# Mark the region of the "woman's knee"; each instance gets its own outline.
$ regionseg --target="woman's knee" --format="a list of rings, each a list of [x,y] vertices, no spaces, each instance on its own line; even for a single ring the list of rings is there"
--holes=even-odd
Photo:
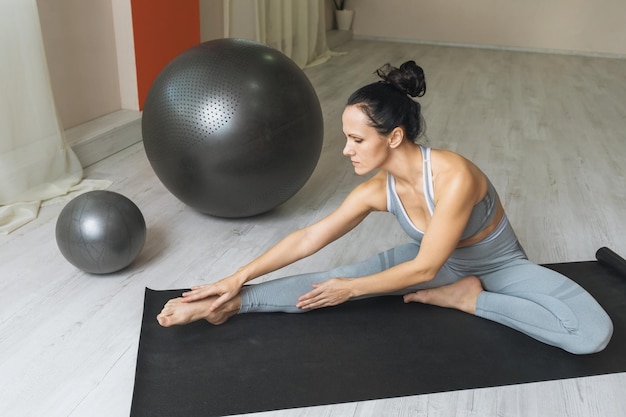
[[[612,321],[608,315],[604,312],[603,317],[597,317],[585,327],[576,332],[575,337],[568,339],[572,342],[567,345],[562,348],[571,353],[580,355],[597,353],[605,349],[612,337],[614,328]]]

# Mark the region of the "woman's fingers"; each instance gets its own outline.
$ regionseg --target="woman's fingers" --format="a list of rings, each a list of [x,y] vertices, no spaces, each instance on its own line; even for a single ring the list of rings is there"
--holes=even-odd
[[[339,279],[332,279],[319,284],[313,284],[313,290],[312,290],[300,297],[296,306],[297,308],[306,309],[313,309],[337,305],[346,301],[350,298],[349,292],[342,285],[347,281]]]
[[[214,285],[211,284],[206,286],[195,287],[190,291],[183,293],[183,301],[187,302],[196,301],[215,295],[219,295],[220,293],[218,288]]]
[[[210,311],[214,311],[218,309],[221,306],[228,301],[233,298],[234,295],[230,293],[224,293],[217,298],[210,307],[209,309]]]
[[[298,302],[296,305],[297,308],[301,308],[305,309],[313,303],[317,301],[316,298],[320,296],[322,292],[319,288],[319,284],[313,284],[314,289],[303,295],[299,297]]]

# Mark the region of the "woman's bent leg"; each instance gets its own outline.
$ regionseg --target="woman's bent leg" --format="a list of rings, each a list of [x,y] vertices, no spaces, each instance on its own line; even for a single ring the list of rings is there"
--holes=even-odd
[[[522,332],[538,340],[576,354],[586,354],[601,351],[609,342],[613,329],[612,322],[604,310],[591,295],[576,283],[563,275],[525,260],[516,260],[498,271],[480,276],[485,291],[478,297],[476,315],[492,320]]]

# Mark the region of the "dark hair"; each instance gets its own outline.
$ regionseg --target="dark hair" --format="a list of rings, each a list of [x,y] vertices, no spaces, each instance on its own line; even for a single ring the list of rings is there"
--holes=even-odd
[[[423,70],[413,61],[407,61],[398,68],[386,64],[375,72],[382,80],[362,87],[356,91],[349,97],[347,105],[355,105],[361,108],[370,120],[372,126],[382,135],[388,135],[397,127],[402,127],[407,138],[413,141],[422,136],[425,130],[425,123],[421,113],[421,105],[411,97],[422,97],[426,91],[426,84]]]

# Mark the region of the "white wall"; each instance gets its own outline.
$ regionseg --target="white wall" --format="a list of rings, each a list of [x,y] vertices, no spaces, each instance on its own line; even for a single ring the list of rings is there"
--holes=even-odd
[[[604,54],[626,56],[626,1],[621,0],[397,0],[346,0],[347,7],[356,11],[353,29],[355,37],[450,43],[455,44],[481,45],[561,51],[579,53]]]
[[[130,0],[112,0],[113,23],[114,29],[120,96],[120,105],[122,109],[139,110],[139,105],[137,91],[137,76],[133,33],[131,4]]]
[[[225,16],[225,34],[229,37],[235,37],[243,39],[256,40],[256,14],[254,1],[246,0],[227,0],[224,6]]]
[[[37,0],[52,88],[62,126],[67,129],[121,108],[121,101],[115,28],[113,22],[113,13],[112,0]]]
[[[223,38],[224,36],[224,0],[200,0],[200,10],[201,40],[203,42],[214,39]]]
[[[347,0],[346,6],[356,11],[353,30],[356,37],[496,46],[606,54],[626,57],[626,0],[425,0]],[[136,76],[130,17],[130,0],[37,0],[53,89],[62,125],[67,129],[122,108],[137,109]],[[224,0],[200,0],[203,40],[222,37],[224,26],[223,16]],[[254,37],[253,12],[253,3],[249,0],[227,0],[241,19],[231,22],[241,30],[249,30],[249,36]],[[334,23],[331,0],[326,0],[327,9],[326,20],[329,27]]]
[[[132,23],[131,0],[37,0],[51,81],[60,120],[65,130],[121,109],[138,110],[137,78]],[[207,40],[222,37],[224,28],[223,0],[200,0],[202,40]]]

